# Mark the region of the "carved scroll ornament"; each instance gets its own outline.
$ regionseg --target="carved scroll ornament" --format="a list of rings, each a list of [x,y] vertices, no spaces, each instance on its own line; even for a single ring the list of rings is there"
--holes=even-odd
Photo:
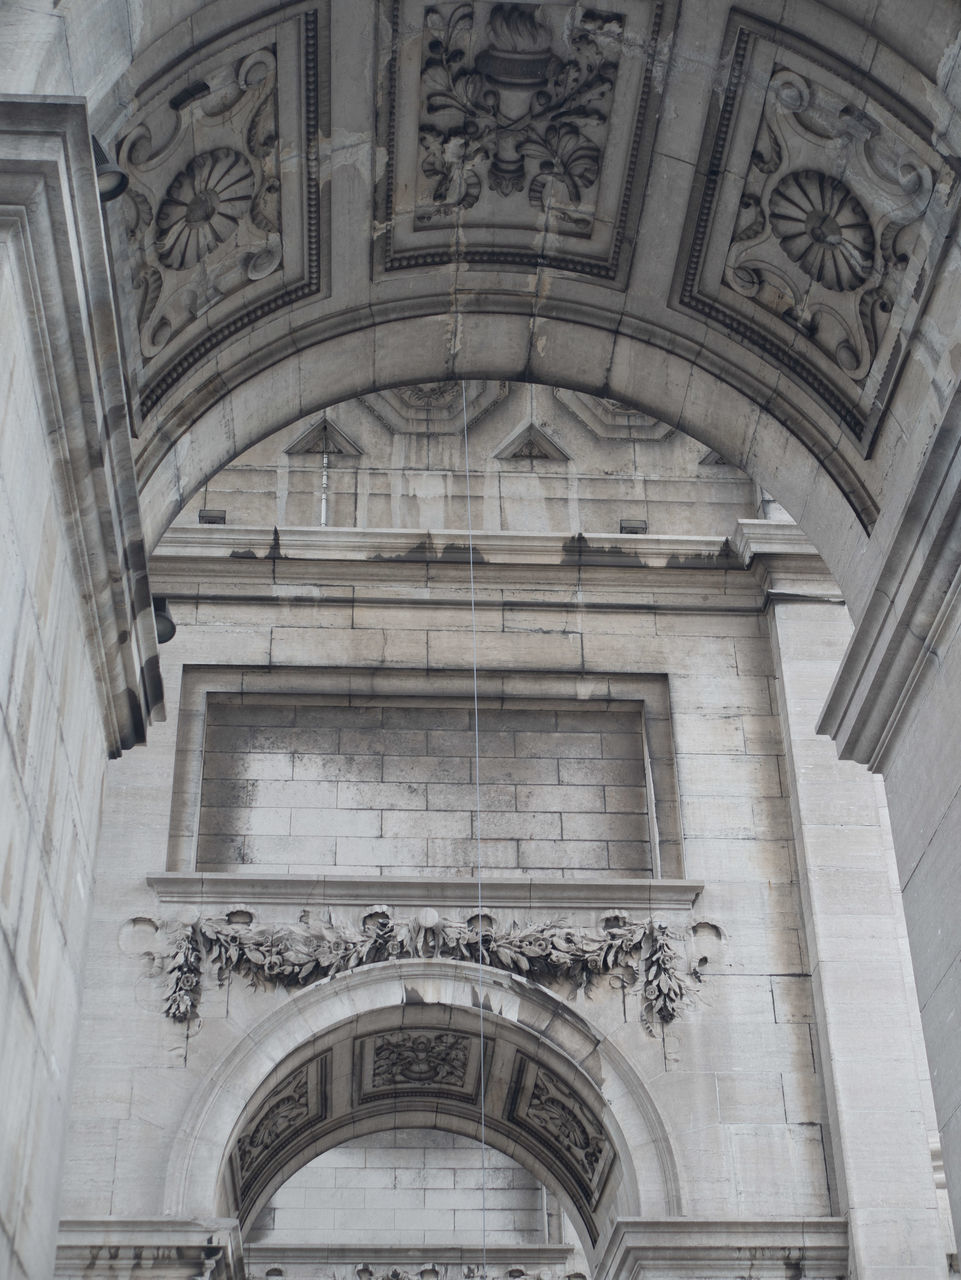
[[[790,67],[779,67],[771,76],[723,278],[729,288],[787,322],[853,383],[860,384],[868,377],[895,309],[903,299],[906,275],[921,233],[920,225],[932,196],[937,177],[917,153],[860,106]]]
[[[452,959],[502,970],[549,988],[566,981],[572,999],[579,990],[589,994],[599,979],[606,977],[613,986],[641,994],[643,1022],[653,1031],[653,1021],[673,1022],[690,988],[676,944],[680,936],[652,918],[642,923],[611,916],[596,931],[558,922],[497,927],[491,917],[474,915],[463,922],[442,918],[430,907],[407,921],[395,921],[387,906],[370,908],[359,931],[342,926],[238,925],[224,917],[200,919],[178,930],[165,967],[173,982],[165,1003],[165,1015],[184,1024],[197,1018],[205,965],[209,964],[222,984],[232,973],[247,978],[253,987],[296,987],[328,979],[364,966],[396,959]],[[696,968],[689,976],[700,981]]]

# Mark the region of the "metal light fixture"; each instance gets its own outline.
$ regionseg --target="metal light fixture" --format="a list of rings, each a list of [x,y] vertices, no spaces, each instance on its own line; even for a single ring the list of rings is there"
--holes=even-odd
[[[152,600],[155,618],[158,643],[163,644],[171,640],[176,633],[176,625],[169,611],[166,597],[154,596]]]
[[[129,185],[128,175],[117,165],[113,163],[95,136],[91,135],[100,203],[107,203],[121,196]]]

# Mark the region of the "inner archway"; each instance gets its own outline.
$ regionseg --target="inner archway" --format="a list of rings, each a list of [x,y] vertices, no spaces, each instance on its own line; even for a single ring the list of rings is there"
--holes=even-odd
[[[572,1221],[586,1253],[599,1248],[612,1213],[641,1213],[632,1157],[609,1106],[593,1080],[557,1049],[493,1013],[414,1003],[399,1015],[388,1010],[340,1025],[293,1052],[254,1093],[234,1131],[220,1175],[220,1211],[236,1218],[247,1233],[276,1192],[300,1168],[351,1139],[388,1130],[437,1130],[483,1142],[519,1164],[554,1193]]]
[[[588,1274],[588,1267],[573,1230],[556,1197],[517,1161],[496,1149],[442,1129],[410,1127],[355,1137],[315,1158],[284,1183],[248,1230],[245,1244],[249,1266],[269,1274],[269,1268],[320,1256],[361,1258],[360,1270],[369,1269],[376,1277],[395,1269],[413,1276],[422,1269],[457,1265],[482,1269],[485,1258],[491,1275]]]

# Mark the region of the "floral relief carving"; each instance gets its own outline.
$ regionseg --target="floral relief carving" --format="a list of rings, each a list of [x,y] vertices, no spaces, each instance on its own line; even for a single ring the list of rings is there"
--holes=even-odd
[[[420,221],[431,221],[433,207],[445,213],[477,204],[485,187],[505,200],[519,196],[567,233],[589,233],[593,215],[592,191],[599,178],[619,60],[617,41],[623,31],[622,15],[584,9],[563,37],[556,34],[543,7],[526,4],[496,4],[489,9],[478,40],[481,8],[469,2],[434,6],[426,9],[420,134],[422,182],[418,199]]]
[[[442,919],[431,907],[404,921],[395,920],[390,907],[376,906],[366,912],[359,930],[333,924],[318,926],[236,924],[226,918],[204,918],[176,930],[164,968],[172,981],[163,1012],[176,1022],[190,1023],[197,1017],[204,970],[211,966],[221,984],[232,974],[247,978],[252,987],[295,987],[335,977],[363,966],[398,959],[453,959],[496,968],[549,988],[566,982],[572,999],[579,991],[589,995],[602,979],[614,988],[635,993],[640,999],[640,1019],[653,1034],[655,1024],[673,1022],[690,992],[690,979],[700,981],[699,971],[686,966],[674,944],[683,940],[665,924],[649,920],[637,923],[622,916],[609,916],[597,930],[562,922],[497,925],[491,916],[474,914],[464,921]],[[429,1070],[435,1056],[425,1046],[409,1044],[384,1047],[385,1061],[407,1061],[407,1071]]]
[[[375,1037],[373,1045],[372,1083],[374,1089],[390,1088],[400,1085],[449,1085],[463,1087],[468,1065],[470,1042],[469,1037],[448,1032],[432,1033],[424,1031],[412,1032],[400,1031]]]
[[[251,1170],[275,1144],[283,1140],[285,1134],[309,1118],[310,1113],[308,1091],[308,1069],[305,1065],[286,1079],[269,1096],[254,1123],[240,1135],[237,1146],[241,1178],[245,1182]]]
[[[377,261],[388,271],[463,261],[489,269],[553,266],[625,288],[653,150],[664,62],[678,10],[677,0],[638,0],[628,7],[613,0],[594,5],[451,0],[391,0],[391,46],[383,45],[385,76],[392,89],[378,116],[378,131],[388,157],[386,179],[378,193],[378,217],[385,225]],[[409,37],[419,31],[419,49]]]
[[[607,1144],[607,1140],[600,1122],[585,1104],[550,1071],[542,1067],[537,1070],[526,1112],[527,1118],[538,1127],[579,1164],[588,1180],[593,1179]]]
[[[770,79],[724,272],[726,287],[773,314],[812,345],[851,384],[866,385],[895,309],[904,301],[906,275],[935,184],[935,173],[908,145],[863,106],[792,68],[777,65]]]
[[[576,1176],[580,1193],[593,1208],[598,1200],[614,1157],[613,1148],[600,1119],[588,1101],[555,1072],[518,1053],[507,1108],[507,1116],[562,1155],[565,1168]]]
[[[672,305],[697,314],[732,341],[753,351],[803,390],[863,455],[869,454],[928,298],[937,261],[961,200],[961,186],[937,124],[860,65],[797,34],[735,9],[729,16],[725,84],[712,100],[675,275]],[[877,518],[873,500],[863,488],[851,503],[867,527]],[[844,463],[827,462],[839,485],[854,496],[857,486]]]

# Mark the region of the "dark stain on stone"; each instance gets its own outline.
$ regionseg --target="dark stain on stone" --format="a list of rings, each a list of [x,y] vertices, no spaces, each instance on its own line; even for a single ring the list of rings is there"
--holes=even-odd
[[[475,549],[465,544],[453,543],[448,543],[444,547],[440,557],[441,562],[464,563],[472,562],[476,564],[486,563],[485,558]]]
[[[637,555],[617,546],[592,545],[582,533],[578,533],[563,543],[561,565],[578,565],[586,563],[605,563],[612,560],[639,563]]]
[[[256,554],[252,549],[248,548],[249,549],[237,550],[232,550],[229,554],[229,558],[257,559]]]
[[[417,1004],[421,1004],[425,1003],[423,996],[416,987],[405,985],[404,992],[404,1003]]]
[[[391,556],[387,556],[380,553],[375,554],[370,557],[371,561],[390,562],[415,562],[436,561],[438,557],[433,542],[432,538],[429,534],[426,538],[418,542],[404,552]]]
[[[280,548],[279,529],[274,525],[271,546],[265,554],[265,559],[276,559],[287,558],[282,552]]]

